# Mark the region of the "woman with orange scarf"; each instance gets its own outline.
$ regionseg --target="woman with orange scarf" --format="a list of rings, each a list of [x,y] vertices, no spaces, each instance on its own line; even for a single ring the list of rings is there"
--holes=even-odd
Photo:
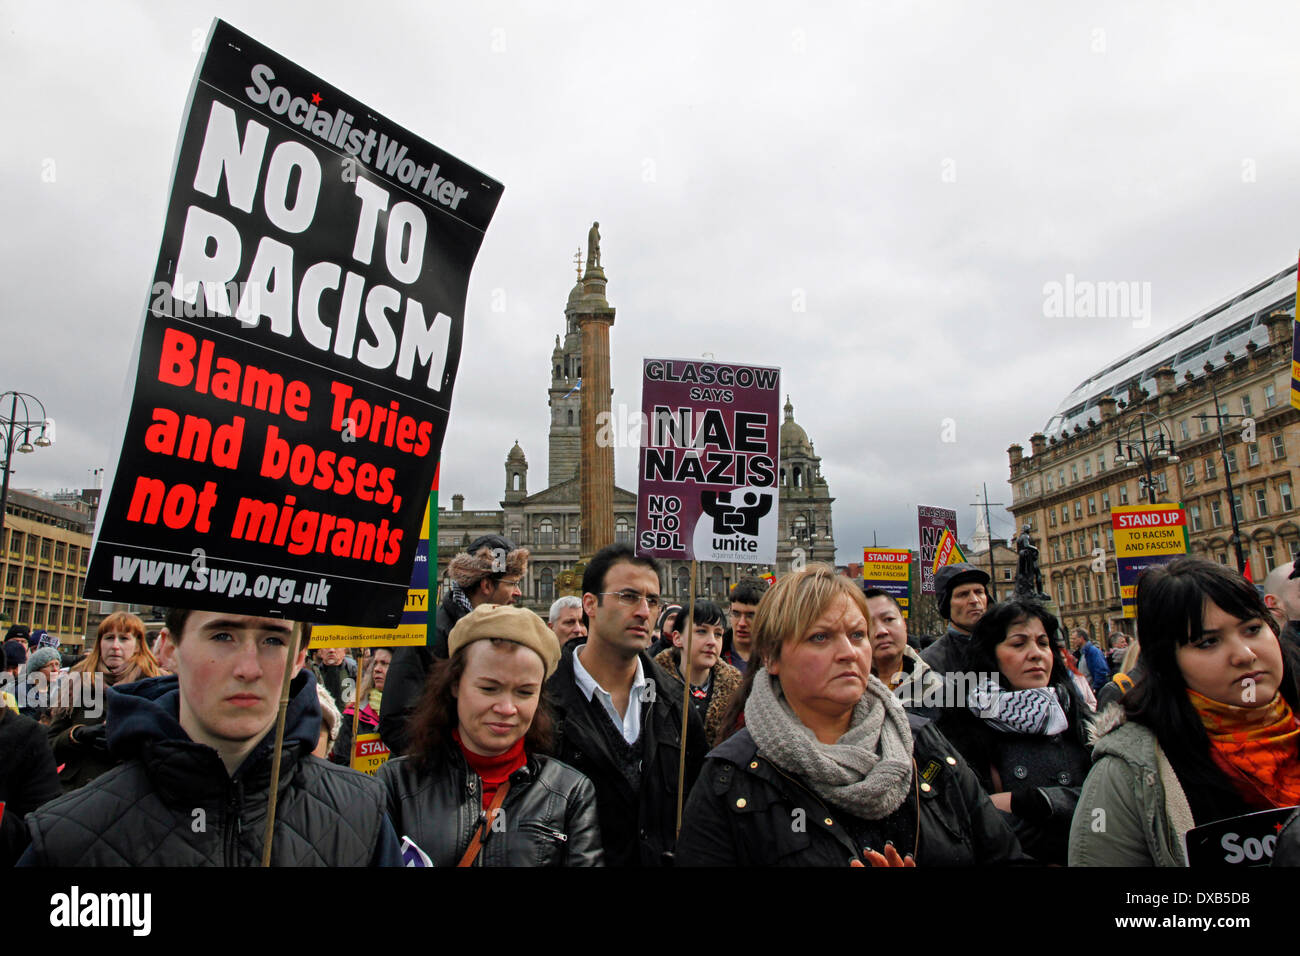
[[[1266,606],[1250,582],[1220,564],[1196,558],[1185,558],[1146,571],[1138,581],[1136,600],[1142,669],[1137,683],[1124,696],[1113,727],[1099,722],[1093,765],[1083,789],[1073,823],[1069,851],[1069,865],[1180,866],[1189,864],[1183,836],[1192,828],[1254,812],[1300,806],[1300,698],[1293,659],[1283,647]]]

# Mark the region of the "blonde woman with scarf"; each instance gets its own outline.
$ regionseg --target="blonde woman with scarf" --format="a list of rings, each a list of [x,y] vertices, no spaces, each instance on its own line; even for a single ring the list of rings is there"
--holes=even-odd
[[[1082,790],[1068,846],[1070,866],[1186,866],[1184,835],[1194,827],[1263,810],[1300,805],[1300,727],[1295,664],[1284,650],[1266,606],[1251,583],[1218,563],[1196,558],[1183,558],[1143,573],[1135,595],[1143,672],[1124,699],[1117,726],[1106,728],[1094,745],[1094,763]]]
[[[677,865],[720,866],[980,865],[1024,860],[1018,842],[956,750],[924,718],[910,717],[898,699],[873,675],[866,600],[856,582],[819,563],[781,578],[758,605],[753,628],[753,661],[734,707],[744,726],[711,752],[689,798],[676,851]]]

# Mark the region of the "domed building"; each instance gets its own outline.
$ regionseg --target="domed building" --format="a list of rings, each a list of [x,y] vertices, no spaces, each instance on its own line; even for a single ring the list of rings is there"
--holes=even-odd
[[[781,536],[778,546],[778,568],[787,571],[797,555],[795,549],[802,549],[806,561],[835,562],[835,548],[831,515],[831,505],[835,499],[830,496],[827,483],[820,470],[820,461],[806,432],[794,419],[792,403],[787,395],[780,434],[779,503]]]
[[[566,302],[564,333],[556,336],[549,363],[548,406],[550,410],[547,487],[530,495],[528,487],[528,460],[518,440],[504,457],[505,483],[499,511],[465,511],[463,494],[451,494],[452,508],[440,506],[438,520],[438,563],[441,578],[451,557],[479,535],[498,532],[532,551],[527,577],[521,584],[525,604],[543,613],[558,595],[557,578],[576,563],[580,555],[582,339],[576,317],[591,308],[589,282],[581,274]],[[780,435],[780,529],[777,570],[787,571],[794,559],[834,561],[830,508],[832,501],[811,441],[793,417],[793,408],[788,399]],[[725,602],[731,586],[742,577],[773,570],[771,566],[700,562],[697,571],[697,596]],[[635,544],[636,493],[616,486],[613,491],[615,542]],[[689,592],[689,562],[665,562],[661,588],[666,596],[684,600]]]

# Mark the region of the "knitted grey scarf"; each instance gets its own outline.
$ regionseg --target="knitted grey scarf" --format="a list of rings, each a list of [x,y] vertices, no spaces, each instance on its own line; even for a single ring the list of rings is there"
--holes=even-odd
[[[779,680],[763,669],[756,675],[745,708],[745,725],[757,744],[759,752],[783,770],[794,775],[827,802],[862,819],[877,820],[886,817],[903,803],[911,787],[913,742],[906,713],[900,702],[874,675],[870,678],[865,692],[855,706],[849,731],[833,744],[822,744],[794,713],[781,690]]]

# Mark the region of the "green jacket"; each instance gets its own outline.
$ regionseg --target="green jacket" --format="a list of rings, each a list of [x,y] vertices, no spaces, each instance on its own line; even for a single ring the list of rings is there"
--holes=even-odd
[[[1084,784],[1073,819],[1068,852],[1068,866],[1186,866],[1182,835],[1194,825],[1189,803],[1173,769],[1152,732],[1141,724],[1123,722],[1122,713],[1115,709],[1107,714],[1120,722],[1108,730],[1100,723],[1093,751],[1093,765]]]

